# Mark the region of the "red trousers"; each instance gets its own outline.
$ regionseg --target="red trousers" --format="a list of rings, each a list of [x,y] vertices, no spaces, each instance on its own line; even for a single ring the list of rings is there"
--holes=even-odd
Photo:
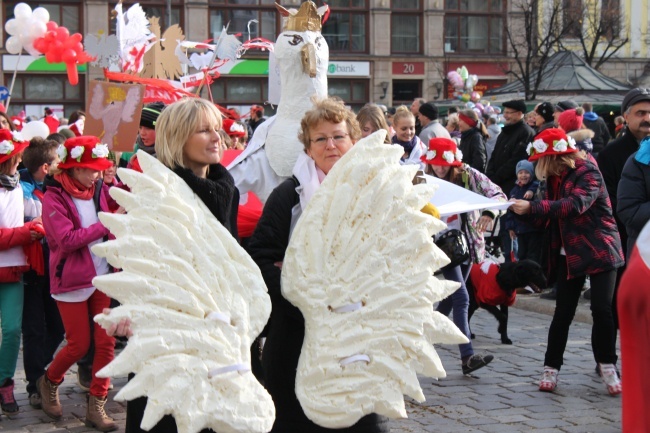
[[[626,270],[621,280],[617,297],[621,348],[623,393],[622,394],[622,432],[627,433],[643,433],[650,432],[650,371],[648,367],[650,363],[650,284],[650,270],[635,247],[633,251]]]
[[[64,325],[67,345],[58,352],[46,372],[48,379],[55,383],[59,383],[64,379],[64,375],[72,365],[83,357],[88,351],[91,339],[91,329],[89,318],[101,313],[103,309],[109,307],[110,299],[102,292],[96,290],[88,300],[81,302],[56,302]],[[95,351],[92,367],[92,377],[90,391],[91,395],[104,398],[108,393],[110,379],[97,378],[96,373],[114,359],[114,338],[107,335],[105,330],[93,322],[93,332]]]

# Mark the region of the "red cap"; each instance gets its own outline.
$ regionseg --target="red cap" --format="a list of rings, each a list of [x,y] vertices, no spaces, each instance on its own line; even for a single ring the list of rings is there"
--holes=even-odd
[[[223,129],[229,136],[234,137],[244,137],[246,133],[245,128],[243,125],[231,119],[225,118],[223,121]]]
[[[543,131],[536,136],[533,142],[528,144],[527,152],[530,156],[528,160],[532,162],[544,156],[560,155],[574,153],[578,151],[576,146],[575,141],[572,137],[568,137],[562,129],[556,128],[550,128]]]
[[[446,166],[462,166],[462,152],[457,149],[456,141],[445,138],[432,138],[429,142],[429,148],[425,155],[421,156],[421,160],[426,163],[431,165]]]
[[[14,125],[17,131],[21,131],[24,125],[24,123],[23,119],[17,116],[12,116],[10,120],[11,120]]]
[[[109,152],[108,145],[100,143],[99,138],[92,136],[81,136],[67,139],[63,145],[60,145],[57,151],[61,161],[57,166],[62,169],[68,169],[76,167],[93,169],[94,170],[103,171],[111,167],[113,164],[108,158]]]
[[[566,110],[559,115],[558,120],[559,125],[564,131],[568,132],[572,132],[583,128],[583,115],[577,115],[575,109],[569,109],[571,110]]]
[[[22,152],[29,144],[29,142],[23,140],[19,132],[15,131],[13,132],[7,129],[0,129],[0,163],[3,163],[15,155]]]

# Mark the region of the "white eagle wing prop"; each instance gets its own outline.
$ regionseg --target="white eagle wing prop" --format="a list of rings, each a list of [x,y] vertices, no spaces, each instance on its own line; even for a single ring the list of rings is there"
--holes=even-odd
[[[138,155],[144,174],[120,168],[119,175],[131,187],[131,193],[114,187],[110,194],[129,212],[123,215],[100,213],[100,219],[118,239],[93,246],[93,253],[107,258],[110,263],[124,271],[95,278],[92,284],[122,304],[108,315],[99,315],[94,318],[104,329],[126,317],[131,320],[133,334],[123,352],[99,373],[102,377],[124,375],[132,371],[137,375],[116,396],[116,400],[128,400],[147,395],[148,401],[141,427],[149,431],[166,413],[174,416],[180,432],[188,433],[210,428],[221,433],[240,432],[266,432],[271,429],[275,416],[274,404],[270,396],[250,371],[250,347],[265,325],[270,314],[271,304],[261,273],[252,260],[183,180],[152,157],[141,151]]]
[[[431,236],[445,227],[442,222],[420,211],[436,190],[430,185],[411,185],[418,166],[400,166],[399,161],[403,148],[382,144],[386,132],[380,131],[360,141],[337,162],[309,203],[294,229],[283,263],[282,294],[302,311],[305,321],[305,336],[297,370],[296,394],[307,417],[325,428],[340,428],[351,426],[366,414],[376,413],[395,418],[406,418],[403,394],[424,402],[416,372],[436,379],[446,375],[433,343],[465,343],[467,339],[448,318],[434,311],[433,304],[456,290],[459,284],[439,280],[433,276],[435,270],[449,263],[448,259],[433,243]]]

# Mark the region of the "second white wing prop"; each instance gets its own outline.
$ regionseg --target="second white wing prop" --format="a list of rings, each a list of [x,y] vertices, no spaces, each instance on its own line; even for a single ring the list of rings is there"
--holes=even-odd
[[[271,304],[261,273],[252,260],[183,180],[152,157],[140,150],[138,158],[144,173],[120,168],[119,175],[131,187],[131,193],[114,187],[110,193],[129,213],[122,215],[100,213],[100,219],[118,239],[93,246],[93,252],[108,259],[109,263],[124,271],[95,278],[92,284],[122,304],[108,315],[99,315],[94,318],[104,329],[126,317],[131,320],[133,334],[124,351],[98,374],[104,377],[136,373],[135,377],[116,396],[116,400],[130,400],[147,395],[148,401],[141,427],[149,431],[166,413],[174,416],[180,433],[190,433],[210,428],[221,433],[248,432],[266,432],[271,429],[275,416],[274,404],[270,396],[250,371],[250,346],[262,330],[270,314]]]
[[[419,211],[435,192],[435,186],[411,184],[418,166],[401,166],[398,162],[403,148],[382,144],[386,132],[380,131],[360,141],[338,161],[314,195],[295,228],[283,262],[282,291],[284,296],[301,310],[305,320],[305,337],[299,361],[296,382],[296,394],[306,415],[317,424],[329,428],[350,427],[366,414],[376,413],[395,418],[406,417],[403,394],[425,401],[416,373],[436,378],[446,375],[433,343],[466,343],[467,339],[450,320],[433,310],[433,304],[456,290],[459,284],[437,280],[433,275],[435,270],[448,263],[448,258],[432,243],[432,235],[446,227],[442,222]]]

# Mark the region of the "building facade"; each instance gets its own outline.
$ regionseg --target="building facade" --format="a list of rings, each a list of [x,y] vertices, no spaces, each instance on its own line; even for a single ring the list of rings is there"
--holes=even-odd
[[[416,96],[430,100],[444,100],[452,95],[445,76],[447,72],[463,65],[480,79],[476,90],[483,91],[503,85],[510,79],[506,72],[512,60],[505,29],[521,17],[517,7],[518,0],[328,0],[331,12],[322,32],[329,46],[330,60],[328,71],[329,93],[340,97],[355,109],[370,101],[392,106],[411,102]],[[272,0],[170,0],[171,15],[167,13],[169,4],[166,0],[139,0],[149,16],[159,16],[163,32],[168,23],[181,25],[188,40],[199,41],[217,37],[223,26],[229,23],[229,33],[274,40],[281,29],[281,21]],[[55,104],[66,115],[85,106],[85,90],[89,80],[103,77],[102,71],[97,67],[80,68],[79,86],[71,86],[67,81],[64,65],[49,65],[43,60],[24,55],[19,58],[3,51],[3,85],[9,87],[15,69],[17,78],[12,92],[10,113],[28,106],[28,112]],[[221,77],[212,85],[212,95],[221,105],[241,107],[264,103],[268,97],[268,53],[248,52],[243,59],[220,68]],[[622,10],[622,28],[629,33],[630,42],[601,68],[602,72],[623,82],[633,83],[642,78],[650,51],[648,27],[649,2],[645,0],[619,0],[616,5]],[[28,3],[34,8],[40,6],[47,8],[53,20],[69,29],[71,33],[93,34],[115,32],[110,16],[115,0],[40,0]],[[1,1],[4,23],[13,16],[14,7],[20,0]],[[287,0],[280,2],[286,7],[298,7],[302,0]],[[135,2],[124,1],[125,9]],[[599,2],[614,0],[584,0]],[[4,31],[3,42],[8,38]]]

